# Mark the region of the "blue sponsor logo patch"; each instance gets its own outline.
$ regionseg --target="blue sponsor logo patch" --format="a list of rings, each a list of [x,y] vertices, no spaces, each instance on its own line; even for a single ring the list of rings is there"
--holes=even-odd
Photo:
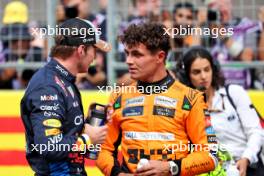
[[[136,116],[144,115],[143,114],[143,106],[136,106],[132,107],[126,107],[122,112],[123,117]]]

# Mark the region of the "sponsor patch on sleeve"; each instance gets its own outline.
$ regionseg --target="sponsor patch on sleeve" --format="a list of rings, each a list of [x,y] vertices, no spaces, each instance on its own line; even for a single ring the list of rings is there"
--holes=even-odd
[[[51,127],[60,128],[62,124],[61,124],[60,120],[56,119],[46,119],[48,120],[44,120],[43,123],[44,126]]]
[[[56,144],[54,143],[59,143],[62,139],[63,138],[63,134],[61,133],[59,134],[48,138],[51,143]]]
[[[53,128],[51,129],[46,129],[45,132],[45,136],[49,136],[56,135],[60,134],[62,132],[57,128]]]

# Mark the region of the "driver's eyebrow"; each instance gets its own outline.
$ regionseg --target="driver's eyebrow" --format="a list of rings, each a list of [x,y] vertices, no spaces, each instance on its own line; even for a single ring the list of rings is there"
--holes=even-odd
[[[144,55],[142,53],[137,50],[133,50],[130,52],[134,55]]]
[[[131,53],[129,54],[136,55],[143,55],[141,52],[135,49],[136,50],[131,50],[130,52],[126,49],[124,49],[125,53],[127,54]]]

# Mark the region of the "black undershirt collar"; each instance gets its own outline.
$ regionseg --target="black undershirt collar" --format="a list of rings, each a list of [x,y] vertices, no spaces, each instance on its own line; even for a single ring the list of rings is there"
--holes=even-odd
[[[167,70],[167,75],[162,79],[156,82],[148,83],[149,82],[138,81],[137,84],[137,88],[140,93],[147,94],[158,94],[163,92],[170,88],[173,83],[175,82],[174,78],[170,75],[168,71]]]

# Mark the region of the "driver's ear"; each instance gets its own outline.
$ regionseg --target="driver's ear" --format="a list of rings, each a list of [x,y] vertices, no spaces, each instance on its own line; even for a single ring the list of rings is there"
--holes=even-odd
[[[157,60],[156,61],[158,64],[163,63],[164,63],[164,62],[166,58],[165,59],[166,55],[165,52],[161,50],[162,51],[158,51],[157,56]]]
[[[79,45],[77,49],[78,55],[83,56],[85,55],[84,46],[85,45],[80,45],[80,47]]]

